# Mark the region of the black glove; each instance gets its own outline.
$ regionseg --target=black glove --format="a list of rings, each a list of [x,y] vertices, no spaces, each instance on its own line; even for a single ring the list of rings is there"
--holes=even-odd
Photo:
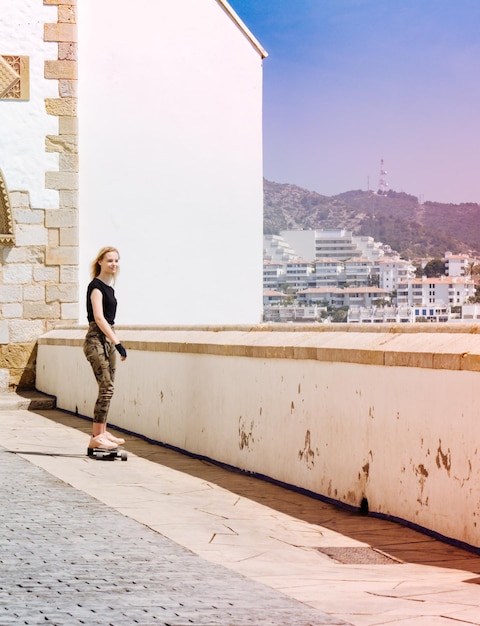
[[[115,345],[116,350],[118,351],[121,356],[122,357],[126,358],[127,356],[127,352],[123,345],[120,343],[119,343]]]

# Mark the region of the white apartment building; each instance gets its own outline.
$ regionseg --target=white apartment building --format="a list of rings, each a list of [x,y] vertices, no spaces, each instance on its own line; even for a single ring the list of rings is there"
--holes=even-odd
[[[274,261],[268,260],[263,260],[263,289],[277,289],[279,285],[285,282],[285,264],[281,262]]]
[[[344,261],[353,258],[364,257],[372,262],[377,260],[383,256],[382,244],[375,242],[372,237],[353,235],[350,231],[343,229],[315,230],[282,230],[280,235],[300,257],[309,260],[313,260],[326,257]]]
[[[370,260],[363,257],[350,259],[345,261],[344,265],[345,271],[345,281],[347,286],[368,286],[371,282],[372,277],[374,273],[374,266]]]
[[[347,323],[412,323],[415,321],[414,310],[412,307],[379,307],[375,306],[371,307],[357,307],[355,306],[348,309]]]
[[[471,304],[466,304],[462,306],[462,321],[474,321],[478,323],[478,320],[480,320],[480,303],[473,303]]]
[[[263,301],[264,307],[270,305],[277,305],[282,303],[286,296],[285,294],[276,290],[272,289],[264,289],[263,294]]]
[[[400,281],[406,280],[415,276],[415,267],[408,261],[397,258],[384,257],[378,261],[378,266],[379,286],[384,289],[391,292],[397,289]]]
[[[296,291],[307,288],[314,272],[314,267],[311,262],[300,259],[296,259],[285,263],[285,282],[290,290],[294,290]]]
[[[382,243],[375,241],[373,237],[369,236],[353,236],[352,239],[361,250],[362,252],[362,256],[370,260],[381,259],[384,255],[384,248]]]
[[[475,294],[475,286],[473,280],[462,277],[451,277],[431,278],[423,277],[421,278],[409,278],[399,282],[397,292],[397,302],[399,306],[405,305],[417,307],[426,307],[434,305],[449,307],[463,305],[469,298]]]
[[[263,236],[263,258],[270,261],[285,262],[292,260],[298,256],[298,255],[291,247],[285,239],[279,235],[268,234]]]
[[[390,294],[385,290],[375,287],[352,287],[343,289],[336,287],[318,287],[316,288],[310,288],[297,292],[297,298],[300,303],[304,303],[307,306],[320,305],[326,303],[331,306],[340,307],[346,306],[369,307],[373,306],[374,301],[381,299],[387,299]]]
[[[445,253],[445,271],[446,275],[450,277],[459,276],[470,276],[470,268],[475,262],[475,260],[467,255],[454,255],[449,252]]]
[[[344,279],[344,266],[343,262],[329,258],[322,258],[315,260],[314,265],[315,270],[314,271],[315,287],[337,287]]]

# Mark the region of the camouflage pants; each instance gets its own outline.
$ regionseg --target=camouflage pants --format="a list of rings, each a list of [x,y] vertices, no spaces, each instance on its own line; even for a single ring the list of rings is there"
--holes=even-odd
[[[116,353],[114,344],[105,337],[96,324],[91,322],[83,346],[84,353],[92,368],[98,384],[98,395],[94,409],[94,422],[101,423],[105,423],[107,419],[110,403],[114,390],[114,383],[116,360]]]

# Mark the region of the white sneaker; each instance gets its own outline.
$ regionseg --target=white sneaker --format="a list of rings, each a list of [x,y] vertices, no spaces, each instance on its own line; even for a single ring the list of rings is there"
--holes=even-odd
[[[118,446],[123,445],[126,441],[122,438],[117,437],[112,434],[108,432],[105,432],[104,435],[107,439]]]
[[[110,450],[117,448],[117,444],[114,443],[107,438],[104,433],[96,436],[92,436],[88,447],[92,449],[99,448]]]

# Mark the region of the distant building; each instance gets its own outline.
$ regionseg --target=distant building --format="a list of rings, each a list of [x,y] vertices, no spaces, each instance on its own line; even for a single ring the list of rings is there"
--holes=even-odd
[[[467,255],[454,255],[448,252],[445,255],[445,271],[446,275],[451,277],[458,276],[470,276],[470,269],[475,262],[475,260]]]
[[[361,307],[349,307],[347,319],[347,323],[413,323],[415,320],[414,309],[411,307]]]
[[[322,258],[331,258],[344,261],[354,258],[363,257],[371,261],[376,261],[384,255],[382,244],[374,241],[373,237],[365,236],[357,236],[345,229],[329,229],[327,230],[282,230],[280,235],[300,257],[311,261]]]
[[[395,291],[398,287],[399,282],[415,277],[415,267],[408,261],[397,258],[384,257],[378,261],[378,268],[379,286],[384,289],[391,292]]]
[[[314,268],[311,262],[300,259],[296,259],[285,263],[285,282],[290,290],[299,291],[297,290],[307,288],[312,275],[314,271]]]
[[[285,294],[276,290],[270,289],[264,289],[263,294],[263,302],[264,306],[275,304],[281,304],[284,299],[287,298]]]
[[[268,260],[263,260],[263,289],[278,289],[279,285],[285,282],[285,264],[281,262],[272,261]]]
[[[464,304],[462,307],[462,320],[467,321],[476,321],[480,320],[480,303],[473,303],[471,304]]]
[[[374,267],[373,263],[368,259],[364,257],[355,258],[346,260],[344,264],[345,270],[345,282],[347,286],[367,286],[371,284],[373,275]]]
[[[284,238],[278,235],[270,235],[263,235],[263,256],[264,260],[276,262],[286,262],[298,257],[298,255],[290,246]]]
[[[323,307],[286,306],[274,305],[269,305],[264,308],[264,316],[263,318],[265,322],[296,322],[294,323],[305,322],[309,323],[321,321],[327,310]]]
[[[313,276],[315,280],[315,287],[337,287],[341,282],[345,280],[344,263],[338,260],[329,258],[320,258],[315,260],[314,265],[314,272]]]
[[[397,293],[397,304],[400,306],[404,305],[426,307],[433,305],[442,305],[447,307],[463,305],[475,292],[475,288],[473,280],[461,277],[451,277],[431,278],[424,277],[420,278],[410,278],[399,282]]]
[[[368,307],[373,306],[374,301],[386,299],[391,295],[385,290],[375,287],[366,287],[346,288],[342,289],[337,287],[321,287],[319,288],[310,288],[297,292],[297,298],[298,302],[309,306],[325,304],[338,308],[342,307],[359,306]]]

